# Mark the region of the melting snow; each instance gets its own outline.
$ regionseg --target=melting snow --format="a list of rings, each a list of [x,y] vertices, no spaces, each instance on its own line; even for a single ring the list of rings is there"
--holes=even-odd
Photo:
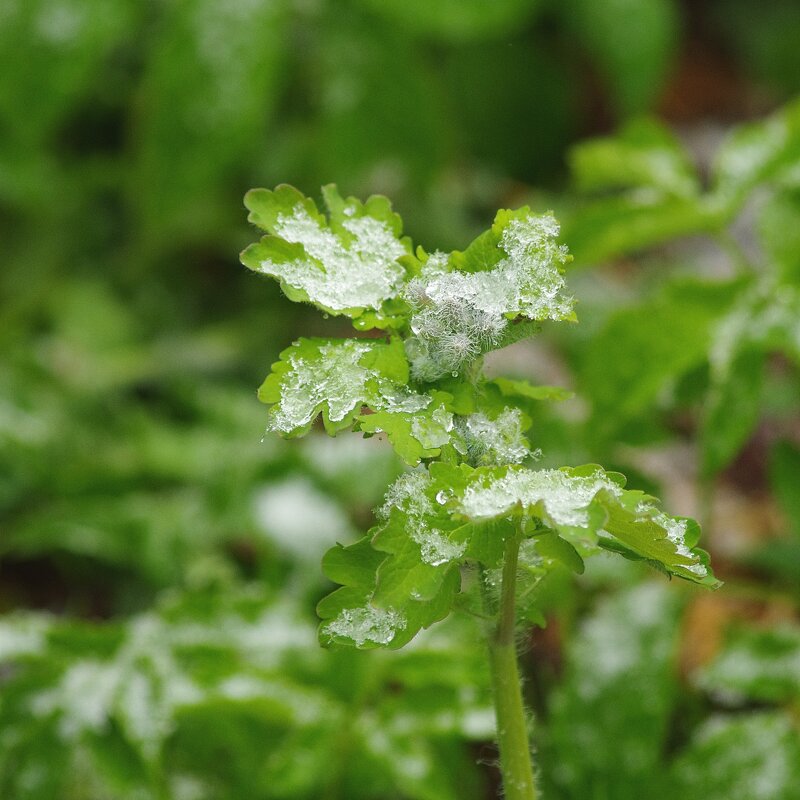
[[[432,566],[438,566],[461,558],[466,551],[467,542],[456,542],[451,540],[443,530],[430,526],[430,520],[442,512],[431,500],[426,493],[431,481],[429,474],[423,470],[402,474],[388,491],[383,505],[378,511],[379,516],[387,518],[393,508],[398,508],[407,515],[406,533],[420,548],[420,554],[423,561]]]
[[[567,318],[572,312],[573,299],[562,295],[565,283],[559,269],[567,260],[567,249],[555,242],[560,229],[552,215],[531,215],[524,219],[512,219],[502,233],[500,248],[507,254],[493,269],[479,272],[444,272],[441,259],[432,257],[423,268],[422,276],[409,282],[404,295],[414,311],[411,324],[415,337],[408,341],[408,354],[415,377],[421,380],[430,381],[459,370],[469,361],[498,343],[508,324],[508,316],[522,316],[535,320]]]
[[[520,463],[531,454],[522,432],[522,412],[518,409],[506,408],[495,420],[491,420],[483,413],[472,414],[465,419],[463,429],[468,453],[474,463],[501,465],[511,463]]]
[[[275,234],[288,242],[302,244],[307,256],[279,263],[270,259],[261,262],[260,271],[277,277],[294,287],[302,288],[312,301],[336,312],[356,308],[378,309],[386,299],[396,296],[405,273],[396,260],[407,252],[386,223],[368,216],[350,218],[343,222],[343,226],[353,239],[346,245],[341,238],[310,215],[301,205],[297,205],[291,215],[280,215],[275,226]]]
[[[380,609],[370,606],[362,608],[347,609],[342,610],[339,615],[325,626],[324,630],[328,633],[350,639],[359,647],[368,641],[380,644],[388,644],[393,640],[398,630],[404,629],[407,623],[404,615],[392,609]]]
[[[560,470],[512,470],[503,477],[489,482],[476,483],[468,486],[460,503],[460,512],[473,519],[479,519],[500,516],[508,512],[517,504],[528,507],[541,502],[546,512],[556,524],[574,527],[586,527],[589,521],[587,508],[599,491],[607,491],[616,496],[620,495],[622,491],[618,485],[599,472],[592,476],[571,476]]]

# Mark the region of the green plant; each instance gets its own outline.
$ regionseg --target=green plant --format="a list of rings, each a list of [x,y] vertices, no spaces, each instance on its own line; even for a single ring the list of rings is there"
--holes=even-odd
[[[319,415],[329,435],[352,429],[369,436],[383,433],[410,468],[388,490],[377,524],[356,544],[334,547],[323,559],[324,572],[341,587],[318,603],[322,644],[398,648],[457,608],[484,619],[505,793],[511,800],[530,800],[537,796],[515,650],[515,627],[519,614],[538,619],[537,593],[557,564],[582,573],[585,557],[604,550],[649,563],[666,573],[709,587],[717,587],[706,553],[696,547],[700,530],[692,520],[668,516],[643,492],[624,489],[625,478],[595,465],[539,470],[527,465],[537,457],[526,437],[531,404],[561,396],[561,390],[483,375],[484,355],[533,334],[543,320],[574,320],[573,299],[567,294],[563,272],[570,255],[557,240],[559,225],[551,214],[536,215],[528,208],[498,211],[493,226],[462,251],[446,253],[413,249],[387,199],[375,195],[365,202],[341,197],[333,185],[322,189],[328,216],[294,188],[283,184],[274,191],[256,189],[246,195],[249,219],[268,234],[242,252],[242,262],[252,270],[277,278],[290,300],[312,303],[327,315],[348,317],[359,332],[375,332],[367,338],[300,339],[284,351],[259,391],[260,399],[270,405],[268,430],[291,438],[308,432]]]

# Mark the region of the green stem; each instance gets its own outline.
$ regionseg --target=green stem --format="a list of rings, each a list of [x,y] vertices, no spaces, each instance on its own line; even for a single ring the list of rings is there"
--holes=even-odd
[[[519,538],[510,536],[506,541],[501,593],[496,626],[489,632],[488,641],[490,668],[497,724],[497,733],[505,797],[509,800],[537,800],[538,794],[534,781],[532,760],[515,647],[515,621],[516,617],[515,596],[519,547]]]

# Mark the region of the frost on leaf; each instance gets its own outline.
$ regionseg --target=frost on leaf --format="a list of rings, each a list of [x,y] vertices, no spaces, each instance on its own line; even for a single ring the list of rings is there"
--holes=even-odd
[[[428,627],[449,613],[454,595],[458,588],[459,576],[457,568],[439,569],[437,582],[430,595],[423,600],[411,591],[402,591],[394,599],[382,595],[379,589],[380,571],[385,563],[393,558],[375,548],[372,542],[374,531],[362,540],[346,547],[338,545],[330,550],[323,560],[323,568],[328,578],[343,585],[319,603],[317,610],[322,622],[319,630],[321,642],[325,645],[337,643],[364,648],[383,646],[395,649],[401,647],[413,638],[421,628]],[[417,551],[416,563],[421,564]]]
[[[622,476],[605,472],[599,467],[591,465],[582,468],[554,470],[532,470],[517,466],[475,469],[451,501],[452,511],[474,522],[505,517],[514,512],[539,520],[544,528],[554,530],[568,540],[582,544],[593,543],[633,559],[643,559],[674,575],[709,586],[717,586],[718,582],[710,571],[707,554],[696,547],[700,529],[693,521],[669,516],[656,507],[654,500],[637,491],[624,490]]]
[[[466,542],[453,540],[448,537],[447,530],[449,519],[443,515],[441,504],[431,497],[432,479],[427,471],[420,470],[401,475],[388,491],[383,505],[379,511],[380,516],[388,520],[394,511],[396,519],[401,519],[405,535],[419,546],[421,561],[431,566],[438,566],[460,559],[466,551]]]
[[[411,328],[414,335],[406,345],[414,376],[419,380],[432,381],[451,373],[457,373],[480,354],[502,345],[511,319],[520,318],[537,321],[546,319],[563,320],[573,317],[573,299],[564,294],[565,284],[562,271],[569,258],[566,247],[557,243],[559,225],[551,214],[537,216],[525,208],[517,212],[499,211],[492,229],[481,236],[463,253],[454,253],[447,261],[439,252],[429,256],[419,268],[419,274],[407,284],[404,295],[412,309]]]
[[[381,645],[385,645],[391,642],[398,630],[402,630],[406,625],[406,620],[402,613],[389,609],[380,609],[368,606],[363,608],[343,609],[336,618],[324,626],[325,632],[331,635],[351,640],[360,647],[369,642]]]
[[[527,426],[521,410],[516,408],[505,408],[494,420],[482,412],[472,414],[464,418],[461,427],[465,449],[471,463],[478,465],[500,465],[512,463],[517,464],[523,462],[531,453],[528,442],[523,432]]]
[[[349,420],[375,393],[374,384],[380,377],[361,365],[362,357],[369,352],[373,345],[356,340],[329,341],[301,339],[283,353],[281,358],[259,391],[259,397],[266,402],[274,402],[269,413],[268,430],[289,435],[306,430],[317,415],[322,411],[327,422],[333,425]]]
[[[356,426],[366,433],[385,432],[397,451],[408,463],[415,465],[422,459],[438,455],[442,446],[448,442],[453,425],[453,414],[445,408],[451,396],[442,392],[421,395],[408,387],[408,366],[400,340],[389,343],[373,340],[346,339],[342,340],[300,339],[283,352],[259,391],[259,398],[270,405],[267,430],[287,436],[304,435],[321,412],[326,430],[331,434]]]
[[[380,312],[386,302],[397,296],[406,273],[397,260],[411,251],[408,241],[401,238],[401,223],[386,198],[372,197],[363,204],[354,198],[342,199],[334,186],[325,187],[323,193],[328,209],[328,218],[319,212],[315,204],[292,187],[284,185],[273,191],[259,188],[248,193],[244,202],[250,211],[249,219],[269,234],[243,252],[241,258],[244,265],[255,271],[278,278],[287,296],[294,301],[310,301],[324,311],[356,318],[374,311],[373,324],[380,324],[384,321]]]

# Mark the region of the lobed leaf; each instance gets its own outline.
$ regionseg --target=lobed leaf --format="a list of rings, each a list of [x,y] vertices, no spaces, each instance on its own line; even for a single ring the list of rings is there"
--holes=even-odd
[[[595,465],[581,467],[556,470],[533,470],[520,466],[485,467],[466,472],[469,468],[461,467],[465,480],[447,501],[449,509],[461,518],[477,522],[506,517],[511,514],[539,519],[543,527],[556,532],[572,543],[589,543],[618,552],[631,559],[642,559],[670,574],[711,587],[720,585],[709,569],[707,553],[696,547],[700,530],[694,521],[669,516],[657,508],[653,499],[638,491],[624,489],[624,478],[617,473],[608,473]]]
[[[345,580],[345,584],[319,602],[317,612],[322,622],[319,629],[320,640],[323,645],[344,644],[366,649],[382,646],[396,649],[405,645],[421,630],[444,618],[450,611],[455,594],[460,584],[460,576],[457,568],[451,567],[440,572],[436,588],[431,587],[428,598],[420,600],[406,594],[394,605],[381,604],[375,597],[376,571],[384,561],[384,557],[372,548],[369,535],[354,545],[343,547],[339,544],[332,552],[336,554],[322,561],[325,572],[331,559],[336,563],[329,578]],[[367,548],[378,555],[366,554]]]
[[[274,190],[254,189],[247,193],[244,203],[250,212],[248,219],[269,234],[240,254],[242,263],[252,270],[278,278],[282,288],[291,301],[309,301],[327,313],[357,318],[369,313],[371,326],[384,327],[390,324],[391,312],[387,304],[399,294],[406,273],[398,260],[412,251],[409,240],[401,237],[402,223],[385,197],[373,196],[363,203],[354,198],[342,199],[334,185],[324,187],[323,194],[328,210],[328,218],[319,212],[314,202],[289,185],[281,185]]]
[[[559,225],[551,214],[533,215],[527,206],[515,211],[501,210],[497,214],[492,228],[481,235],[463,252],[456,251],[448,257],[438,252],[429,256],[421,252],[410,270],[414,276],[406,288],[405,296],[412,308],[410,326],[413,333],[407,346],[414,377],[424,381],[436,381],[450,373],[457,375],[462,368],[483,353],[505,346],[516,340],[515,331],[526,336],[533,332],[531,326],[509,325],[510,320],[574,320],[574,300],[565,293],[564,267],[571,260],[566,248],[558,243]]]
[[[400,456],[412,466],[421,460],[439,455],[441,448],[449,442],[454,417],[449,409],[450,395],[444,392],[418,393],[408,387],[408,367],[401,340],[395,339],[388,343],[377,340],[346,339],[342,340],[300,339],[283,352],[259,390],[259,399],[270,405],[268,429],[288,437],[301,436],[308,432],[314,420],[321,414],[326,431],[330,434],[355,427],[367,433],[385,432]]]

